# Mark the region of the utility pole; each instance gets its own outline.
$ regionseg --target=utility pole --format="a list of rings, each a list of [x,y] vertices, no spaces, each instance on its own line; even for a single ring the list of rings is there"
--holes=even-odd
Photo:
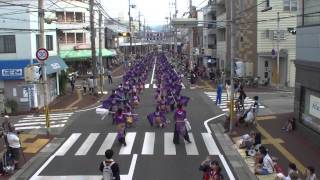
[[[235,50],[235,19],[234,6],[234,2],[235,1],[231,0],[229,2],[230,7],[226,9],[228,10],[229,8],[230,21],[228,21],[229,25],[229,31],[228,29],[230,40],[228,41],[230,44],[230,67],[230,84],[231,88],[230,107],[229,111],[230,113],[230,123],[229,132],[232,133],[234,113],[234,79],[233,81],[234,73],[234,68]]]
[[[280,84],[280,66],[279,68],[280,64],[280,46],[279,48],[280,44],[280,15],[278,11],[277,13],[277,88],[279,88]]]
[[[129,51],[131,55],[132,53],[132,39],[131,24],[131,1],[129,0],[129,13],[128,11],[129,19],[129,25],[130,39],[130,46]]]
[[[44,96],[44,111],[46,119],[47,136],[48,135],[50,134],[50,122],[48,96],[48,88],[47,79],[45,62],[43,62],[42,64],[41,62],[42,80]],[[39,19],[40,37],[40,44],[39,42],[40,48],[45,48],[45,42],[44,23],[45,23],[44,16],[44,1],[42,0],[38,0],[39,14]]]
[[[90,0],[89,3],[90,19],[90,23],[91,39],[91,43],[92,61],[92,65],[93,83],[94,87],[93,89],[93,93],[96,94],[97,86],[97,69],[96,52],[95,40],[96,34],[94,24],[94,0]]]
[[[177,29],[178,28],[174,27],[174,53],[177,53]],[[175,5],[175,9],[174,18],[177,18],[177,0],[175,0],[175,4],[173,5]]]
[[[100,9],[99,12],[99,57],[100,73],[100,88],[102,96],[103,94],[103,83],[104,85],[103,81],[104,83],[103,76],[103,71],[102,56],[102,14]]]

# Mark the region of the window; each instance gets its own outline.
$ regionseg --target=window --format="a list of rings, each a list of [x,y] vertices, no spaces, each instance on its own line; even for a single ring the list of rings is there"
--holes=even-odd
[[[265,67],[269,67],[269,62],[267,61],[265,61]]]
[[[56,12],[57,22],[65,22],[64,12]]]
[[[320,2],[319,0],[304,0],[303,3],[303,17],[302,22],[304,26],[313,25],[319,25],[320,23],[320,14],[319,10]]]
[[[40,47],[40,35],[38,33],[36,36],[36,49],[39,49]]]
[[[76,43],[84,43],[84,34],[82,33],[76,33]]]
[[[83,23],[84,22],[83,13],[81,12],[76,12],[75,15],[77,24],[78,23]]]
[[[285,7],[283,7],[284,11],[297,11],[297,0],[284,0],[283,2],[283,6]]]
[[[0,35],[0,53],[16,53],[16,46],[15,39],[15,35]]]
[[[73,43],[75,43],[75,34],[73,33],[67,33],[67,42],[68,44]]]
[[[53,36],[51,35],[46,35],[46,47],[48,51],[52,51],[53,49]]]
[[[74,12],[66,12],[66,22],[74,22]]]
[[[65,33],[61,33],[57,34],[59,41],[59,43],[65,43],[66,39],[65,37]]]

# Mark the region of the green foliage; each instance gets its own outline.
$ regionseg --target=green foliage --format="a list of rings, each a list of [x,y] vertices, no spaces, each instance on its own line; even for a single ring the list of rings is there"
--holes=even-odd
[[[67,73],[65,71],[61,71],[60,75],[59,76],[59,90],[61,95],[64,95],[66,90],[66,86],[68,81],[67,80]]]
[[[16,113],[18,109],[18,104],[16,100],[14,99],[7,99],[5,103],[5,107],[9,108],[10,110],[11,108],[11,113]]]

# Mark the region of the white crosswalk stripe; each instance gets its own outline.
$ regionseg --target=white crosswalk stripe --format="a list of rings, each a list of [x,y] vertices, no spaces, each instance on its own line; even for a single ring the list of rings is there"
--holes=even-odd
[[[230,101],[230,99],[229,101],[226,93],[222,93],[221,98],[221,104],[218,105],[220,109],[224,112],[228,111],[229,110],[228,107],[227,103],[231,102]],[[247,98],[244,101],[244,105],[245,109],[249,109],[252,104],[253,106],[254,100],[249,97],[245,97]],[[215,104],[216,100],[217,94],[216,92],[205,92],[205,93]],[[260,104],[259,103],[259,108],[262,109],[266,107],[264,106]],[[236,110],[235,108],[234,110]]]
[[[157,89],[157,85],[155,84],[145,84],[145,89],[146,89],[150,88]],[[181,82],[182,89],[186,89],[186,86],[182,83]]]
[[[105,151],[112,148],[114,149],[118,146],[120,147],[119,151],[119,155],[128,155],[132,154],[133,148],[136,140],[137,132],[128,132],[125,137],[127,145],[124,146],[114,142],[117,140],[117,133],[112,132],[107,134],[97,133],[90,133],[86,136],[81,133],[73,133],[63,144],[56,152],[57,156],[63,156],[72,152],[74,156],[84,156],[93,153],[100,156],[104,155]],[[173,143],[174,132],[164,132],[163,135],[164,147],[160,146],[161,148],[160,152],[159,150],[155,151],[155,148],[160,147],[156,144],[162,144],[156,142],[156,132],[144,132],[144,140],[142,145],[139,145],[141,155],[153,155],[157,152],[167,156],[177,155],[177,146],[185,146],[185,155],[192,156],[200,154],[197,145],[200,145],[202,142],[202,146],[207,148],[206,154],[216,155],[219,150],[211,134],[205,133],[201,133],[200,140],[198,140],[194,137],[193,133],[189,133],[191,143],[185,142],[177,145]],[[92,147],[95,145],[99,145],[100,147],[97,152],[93,152]],[[73,150],[68,153],[71,148]]]
[[[16,130],[25,130],[42,129],[46,128],[46,122],[45,115],[41,114],[43,115],[36,116],[32,115],[28,115],[20,120],[12,125],[14,126]],[[59,128],[64,127],[70,118],[73,114],[74,113],[54,113],[50,114],[50,128]]]

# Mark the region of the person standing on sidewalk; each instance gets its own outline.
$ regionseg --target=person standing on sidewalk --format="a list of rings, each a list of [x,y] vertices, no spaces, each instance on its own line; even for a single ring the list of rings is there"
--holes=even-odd
[[[92,94],[94,93],[94,88],[93,90],[94,87],[93,76],[90,76],[88,80],[89,88],[89,93]]]
[[[109,84],[112,84],[113,80],[112,82],[112,73],[111,69],[108,69],[107,73],[108,79]]]
[[[103,173],[103,180],[120,180],[120,173],[119,166],[112,158],[114,153],[113,150],[109,149],[105,151],[105,154],[106,160],[102,161],[100,164],[99,170]]]
[[[86,94],[88,85],[88,81],[85,79],[83,79],[82,85],[83,89],[83,93]]]
[[[73,75],[70,80],[70,83],[72,92],[74,92],[75,84],[75,79]]]
[[[6,133],[10,132],[14,132],[14,127],[12,125],[10,121],[10,117],[7,115],[5,115],[4,118],[4,122],[2,124],[3,131]]]
[[[229,79],[226,83],[225,88],[226,88],[227,96],[227,100],[231,99],[230,95],[231,97],[231,85]]]
[[[219,82],[217,89],[216,104],[216,105],[220,104],[219,105],[221,104],[221,100],[223,88],[223,86],[221,82]]]

